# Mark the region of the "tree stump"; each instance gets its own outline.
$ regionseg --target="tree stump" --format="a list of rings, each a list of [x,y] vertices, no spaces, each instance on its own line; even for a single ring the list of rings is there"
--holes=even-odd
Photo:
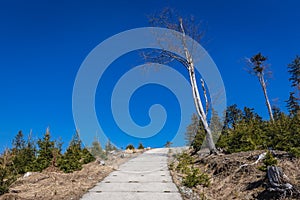
[[[299,196],[299,192],[292,184],[288,183],[289,179],[284,173],[283,174],[282,168],[275,166],[268,166],[267,169],[267,174],[269,182],[268,189],[267,187],[268,191],[279,193],[278,194],[281,199],[286,197],[287,195],[290,196]]]

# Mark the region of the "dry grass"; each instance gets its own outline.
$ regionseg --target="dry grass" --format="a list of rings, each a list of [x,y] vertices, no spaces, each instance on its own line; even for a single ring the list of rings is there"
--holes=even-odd
[[[240,166],[244,164],[249,164],[255,162],[257,158],[263,151],[253,151],[249,152],[244,152],[225,155],[212,155],[204,157],[195,156],[195,162],[194,166],[200,169],[200,171],[208,174],[210,178],[211,183],[209,187],[198,186],[192,189],[193,191],[193,196],[184,194],[183,195],[185,199],[210,199],[214,200],[235,199],[241,199],[245,200],[256,199],[272,199],[269,193],[265,191],[265,188],[267,181],[265,172],[259,170],[258,167],[263,165],[262,161],[254,165],[249,165],[241,168]],[[300,188],[300,159],[291,158],[284,152],[277,152],[278,166],[282,167],[284,173],[289,177],[290,181],[296,188]],[[181,188],[182,175],[173,170],[172,173],[174,181]]]
[[[76,200],[81,198],[89,189],[93,187],[102,180],[110,173],[114,170],[120,165],[130,159],[140,154],[140,153],[129,154],[125,154],[125,157],[121,156],[122,152],[115,155],[111,155],[107,161],[105,166],[101,166],[97,161],[84,165],[82,170],[67,174],[60,171],[54,167],[50,167],[45,170],[41,173],[37,172],[33,172],[30,176],[26,177],[22,177],[18,178],[16,182],[13,183],[9,189],[9,193],[0,196],[0,200],[34,200],[56,200],[69,199]]]

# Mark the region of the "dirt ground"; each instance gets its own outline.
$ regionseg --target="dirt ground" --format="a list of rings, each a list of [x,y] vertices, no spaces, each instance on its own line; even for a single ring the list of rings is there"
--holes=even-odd
[[[253,151],[249,152],[244,152],[225,155],[218,155],[200,156],[198,155],[194,156],[194,166],[200,169],[200,171],[208,174],[210,178],[210,186],[208,187],[197,186],[191,189],[182,186],[183,175],[177,172],[172,170],[173,179],[186,200],[200,199],[223,200],[237,199],[248,200],[257,199],[261,200],[270,199],[278,199],[278,197],[273,193],[266,190],[266,186],[268,181],[266,178],[266,173],[258,169],[258,167],[263,165],[262,161],[258,162],[257,164],[241,167],[241,165],[255,162],[260,154],[266,151]],[[289,181],[299,192],[300,184],[300,159],[293,158],[284,152],[275,151],[275,153],[278,164],[290,180]],[[283,198],[284,199],[299,199],[299,197],[289,197]]]
[[[100,165],[98,160],[97,161],[84,165],[82,170],[67,174],[60,171],[54,167],[50,167],[45,170],[41,173],[37,172],[32,172],[30,176],[26,177],[23,176],[17,179],[17,181],[11,185],[9,189],[9,193],[0,196],[0,200],[31,200],[35,199],[40,200],[60,200],[64,199],[75,200],[80,199],[81,196],[103,179],[120,165],[130,159],[135,157],[142,152],[132,153],[124,152],[120,152],[113,155],[109,156],[108,160],[105,161],[105,165]]]

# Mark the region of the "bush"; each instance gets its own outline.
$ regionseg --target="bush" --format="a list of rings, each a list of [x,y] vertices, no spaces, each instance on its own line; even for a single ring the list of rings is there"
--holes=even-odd
[[[268,149],[278,150],[285,151],[289,152],[295,156],[300,156],[300,115],[292,116],[287,115],[282,112],[278,109],[274,109],[274,122],[264,120],[256,114],[253,110],[254,109],[244,108],[244,111],[237,109],[234,115],[238,115],[227,119],[224,126],[221,137],[215,146],[222,148],[226,152],[231,153],[245,151]],[[230,119],[232,118],[237,118],[237,120]]]
[[[298,158],[300,157],[300,147],[293,147],[291,148],[290,148],[289,152],[294,156]]]
[[[6,174],[6,170],[2,168],[0,168],[0,195],[1,195],[7,192],[8,190],[8,184],[7,186],[6,181],[4,181]]]
[[[73,137],[66,151],[63,156],[61,156],[58,162],[59,166],[60,169],[66,173],[70,173],[74,171],[81,170],[83,164],[86,164],[95,160],[95,157],[85,148],[82,149],[81,144],[81,140],[80,140],[78,132],[76,132],[76,133]]]
[[[192,141],[191,146],[193,149],[195,153],[199,151],[201,148],[205,138],[205,133],[203,129],[199,129],[196,135],[195,136],[194,140]]]
[[[177,171],[181,173],[185,173],[186,174],[190,172],[190,164],[191,166],[194,162],[194,161],[193,157],[188,154],[189,153],[184,152],[180,154],[177,157],[179,163],[178,164],[176,168],[176,172]]]
[[[142,143],[139,143],[138,149],[144,149],[144,147]]]
[[[267,171],[267,167],[269,166],[273,166],[277,165],[278,161],[277,160],[272,154],[270,151],[268,151],[263,161],[264,165],[259,167],[258,169],[262,171]]]
[[[82,164],[87,164],[96,160],[96,159],[90,152],[87,148],[84,148],[81,153],[82,155],[81,154],[82,160]]]
[[[107,151],[109,150],[106,150],[106,152],[104,152],[99,141],[98,140],[94,140],[92,144],[92,147],[90,149],[90,153],[91,153],[93,157],[103,159],[107,160],[105,159],[107,159],[107,154],[106,156]]]
[[[210,181],[208,175],[203,173],[200,173],[200,170],[197,168],[193,168],[192,166],[191,170],[183,180],[183,185],[190,188],[194,187],[198,185],[203,185],[201,186],[208,187],[210,185]]]
[[[0,166],[0,195],[4,194],[4,193],[8,192],[9,186],[16,180],[16,176],[10,172],[9,171],[7,168],[4,168]]]
[[[171,162],[169,165],[169,169],[172,170],[174,169],[174,162]]]
[[[136,148],[131,144],[129,144],[126,148],[126,150],[134,150]]]

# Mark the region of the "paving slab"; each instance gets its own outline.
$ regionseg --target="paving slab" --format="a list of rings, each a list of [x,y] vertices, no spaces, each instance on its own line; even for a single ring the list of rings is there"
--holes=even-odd
[[[99,199],[104,200],[146,200],[150,199],[169,200],[183,200],[176,186],[173,182],[167,166],[167,157],[168,149],[164,148],[152,149],[125,163],[119,167],[119,169],[113,172],[102,181],[99,183],[81,198],[83,200],[95,200]]]

